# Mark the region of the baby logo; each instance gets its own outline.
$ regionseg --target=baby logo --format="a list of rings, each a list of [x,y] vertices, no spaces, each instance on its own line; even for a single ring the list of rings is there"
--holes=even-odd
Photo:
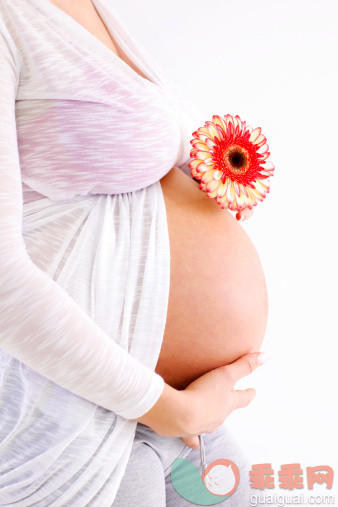
[[[233,461],[226,459],[218,459],[209,464],[205,469],[201,475],[196,466],[188,460],[181,458],[176,458],[171,469],[171,480],[176,491],[184,498],[189,501],[198,505],[214,505],[226,499],[234,493],[239,483],[239,471],[237,466]]]
[[[239,471],[237,465],[232,461],[225,459],[217,459],[210,464],[202,474],[202,479],[206,487],[213,495],[230,497],[233,494],[237,487],[239,482]]]

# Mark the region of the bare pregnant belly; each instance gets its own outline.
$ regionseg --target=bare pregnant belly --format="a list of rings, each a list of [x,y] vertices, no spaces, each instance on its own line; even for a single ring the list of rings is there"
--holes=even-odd
[[[208,371],[217,367],[231,362],[245,353],[259,350],[264,337],[268,313],[268,300],[265,278],[259,257],[253,244],[241,225],[229,211],[220,207],[215,200],[208,197],[206,193],[201,191],[197,182],[177,168],[174,168],[160,180],[166,207],[170,242],[171,268],[168,310],[163,342],[158,362],[155,371],[160,374],[169,385],[178,389],[183,389],[191,382]]]

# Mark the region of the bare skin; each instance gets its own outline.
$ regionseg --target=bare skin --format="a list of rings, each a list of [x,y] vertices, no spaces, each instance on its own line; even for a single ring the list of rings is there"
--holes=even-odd
[[[117,46],[95,8],[91,0],[48,0],[57,7],[62,10],[85,28],[109,49],[122,59],[126,63],[137,73],[143,78],[148,79],[137,68],[122,50]]]
[[[163,343],[155,371],[161,375],[168,384],[178,389],[183,389],[191,382],[208,371],[224,364],[231,363],[242,355],[259,350],[264,337],[268,311],[268,299],[264,274],[257,252],[245,231],[229,211],[221,208],[214,199],[210,199],[205,192],[201,191],[198,183],[177,168],[174,168],[160,180],[166,206],[170,241],[171,263],[171,273],[168,311]]]
[[[256,355],[246,355],[259,350],[264,337],[268,312],[267,290],[263,271],[257,252],[245,231],[229,211],[223,209],[199,189],[199,184],[174,166],[160,181],[166,206],[170,243],[171,265],[169,301],[167,318],[162,347],[155,371],[165,379],[165,389],[154,407],[137,420],[151,427],[160,434],[181,436],[188,446],[199,447],[197,434],[215,430],[232,410],[245,406],[254,398],[254,390],[234,391],[233,382],[257,367]],[[142,77],[147,79],[117,46],[90,0],[48,0],[83,26]],[[237,219],[248,219],[254,210],[244,210],[236,214]],[[214,393],[221,395],[219,401],[215,402]]]

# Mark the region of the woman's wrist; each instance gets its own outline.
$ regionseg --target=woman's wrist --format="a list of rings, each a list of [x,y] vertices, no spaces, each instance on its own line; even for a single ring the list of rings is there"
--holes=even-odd
[[[164,388],[160,397],[150,410],[135,420],[150,427],[156,432],[164,436],[180,436],[182,432],[184,432],[191,416],[191,408],[187,402],[187,397],[185,391],[180,391],[165,383]]]

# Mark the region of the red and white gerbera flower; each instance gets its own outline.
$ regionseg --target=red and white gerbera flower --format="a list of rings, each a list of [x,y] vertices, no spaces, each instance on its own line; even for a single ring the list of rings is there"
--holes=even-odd
[[[204,127],[200,127],[197,131],[193,133],[194,138],[190,142],[193,147],[190,153],[191,160],[189,164],[191,171],[191,176],[200,181],[200,189],[207,192],[208,197],[215,197],[218,204],[223,208],[227,208],[231,210],[240,211],[245,208],[250,209],[265,198],[270,189],[269,177],[273,175],[274,167],[273,163],[267,160],[270,154],[268,145],[260,127],[253,129],[240,119],[238,115],[234,117],[228,114],[223,118],[217,115],[212,116],[212,121],[206,121]]]

